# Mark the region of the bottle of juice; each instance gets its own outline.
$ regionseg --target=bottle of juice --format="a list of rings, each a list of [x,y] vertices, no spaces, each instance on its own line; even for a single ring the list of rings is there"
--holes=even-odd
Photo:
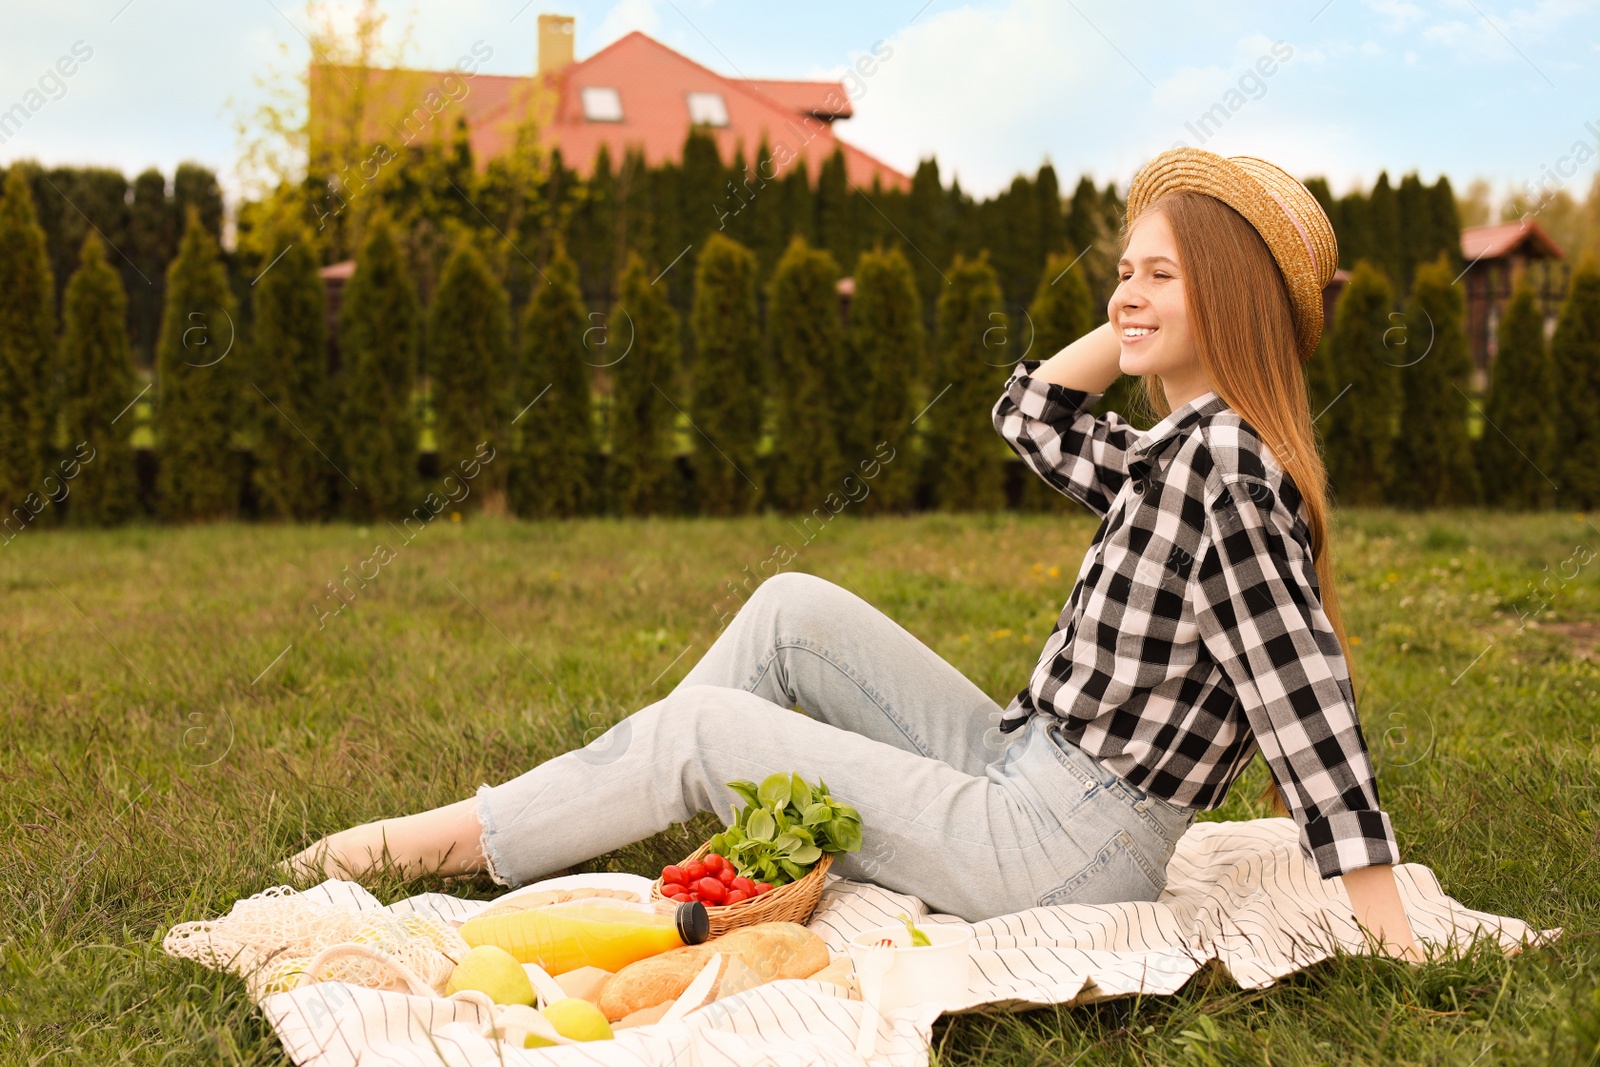
[[[701,902],[641,904],[615,900],[582,899],[535,909],[468,920],[458,930],[469,946],[494,945],[505,950],[522,963],[535,963],[554,976],[584,966],[593,966],[613,972],[632,962],[687,944],[701,944],[709,936],[709,916]]]

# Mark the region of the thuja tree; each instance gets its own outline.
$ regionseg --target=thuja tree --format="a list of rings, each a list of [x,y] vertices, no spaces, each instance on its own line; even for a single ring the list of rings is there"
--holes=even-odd
[[[245,399],[255,431],[253,477],[264,514],[301,521],[322,516],[328,505],[330,468],[327,450],[333,447],[330,422],[324,291],[309,236],[299,224],[281,222],[271,228],[267,243],[268,251],[253,285],[254,334]],[[360,484],[347,470],[345,488],[358,489]]]
[[[523,312],[515,378],[517,389],[515,450],[510,463],[509,497],[513,511],[524,517],[565,517],[581,514],[593,507],[593,465],[596,450],[588,367],[606,362],[619,328],[614,322],[593,333],[586,317],[576,266],[559,240]]]
[[[1468,428],[1471,359],[1463,326],[1464,300],[1461,289],[1453,284],[1448,262],[1443,257],[1416,269],[1405,311],[1409,350],[1431,332],[1431,345],[1425,353],[1412,351],[1412,358],[1398,372],[1403,384],[1403,401],[1389,497],[1397,506],[1417,508],[1471,506],[1481,502],[1481,489]]]
[[[507,381],[510,364],[510,315],[507,294],[468,235],[461,237],[447,261],[427,321],[427,364],[434,418],[434,437],[441,470],[455,469],[459,463],[472,460],[482,446],[486,456],[508,447],[512,434]],[[495,500],[505,486],[504,466],[489,462],[477,475],[472,498]]]
[[[926,417],[930,420],[930,474],[936,504],[944,510],[996,510],[1004,505],[1000,466],[991,414],[1006,372],[996,367],[1003,349],[996,349],[994,327],[1004,324],[1001,289],[985,252],[970,260],[959,253],[949,270],[950,284],[940,298],[937,310],[937,366],[932,381],[935,397]]]
[[[681,355],[679,315],[668,302],[663,287],[652,285],[650,275],[638,253],[630,253],[618,284],[619,304],[611,315],[614,330],[620,315],[629,323],[633,348],[610,369],[613,385],[610,427],[611,465],[609,475],[616,503],[623,514],[640,515],[677,510],[677,481],[674,463],[678,402],[675,398]]]
[[[1047,360],[1075,340],[1094,329],[1097,324],[1095,301],[1088,282],[1084,261],[1071,249],[1048,256],[1023,324],[1012,323],[1005,363],[1014,368],[1016,360]],[[1075,506],[1067,497],[1030,472],[1024,479],[1023,506],[1030,509],[1067,510]],[[1134,379],[1121,376],[1107,391],[1101,402],[1107,408],[1126,414],[1131,406],[1129,392]]]
[[[913,382],[925,381],[925,337],[921,302],[912,268],[897,245],[887,250],[875,249],[862,253],[856,267],[850,327],[850,351],[853,367],[848,388],[859,391],[858,430],[847,457],[856,463],[859,475],[872,474],[862,506],[868,512],[908,510],[914,496],[916,471],[912,454]],[[887,462],[876,452],[880,444],[887,444]]]
[[[1551,360],[1545,344],[1543,320],[1536,293],[1524,275],[1512,294],[1499,326],[1497,347],[1484,414],[1486,426],[1478,440],[1477,459],[1486,504],[1513,509],[1533,509],[1550,506],[1554,501],[1553,487],[1545,474],[1555,469],[1556,413],[1560,398],[1555,394]]]
[[[796,234],[781,257],[768,284],[768,347],[773,356],[777,405],[776,432],[767,481],[773,504],[783,511],[806,511],[819,507],[837,489],[846,470],[839,445],[833,405],[837,402],[836,388],[843,351],[843,332],[836,289],[839,268],[831,254],[811,248],[804,239]]]
[[[1320,418],[1329,477],[1341,505],[1379,505],[1385,502],[1384,490],[1390,479],[1395,421],[1399,411],[1401,386],[1397,369],[1411,349],[1389,319],[1394,293],[1385,273],[1365,259],[1356,263],[1338,301],[1327,355],[1331,365],[1332,379],[1342,392],[1329,400]],[[1419,352],[1426,343],[1426,332],[1417,335]]]
[[[1557,441],[1558,471],[1551,475],[1560,486],[1561,505],[1585,508],[1600,506],[1600,263],[1591,258],[1584,261],[1572,276],[1550,345],[1557,392],[1560,398]]]
[[[374,215],[343,298],[339,321],[340,369],[336,384],[338,460],[353,485],[341,482],[346,513],[357,520],[368,521],[400,515],[419,503],[417,481],[418,429],[411,400],[416,377],[422,315],[419,299],[389,220]]]
[[[165,518],[182,521],[223,518],[236,511],[242,480],[230,447],[239,412],[238,368],[244,361],[242,337],[237,336],[238,317],[219,247],[195,207],[189,207],[178,253],[167,272],[166,299],[156,361],[158,394],[155,421],[159,510]],[[252,399],[259,404],[260,396],[251,390]]]
[[[1098,315],[1083,265],[1071,251],[1049,255],[1028,308],[1028,319],[1032,329],[1010,340],[1024,350],[1011,353],[1011,359],[1045,360],[1096,327]]]
[[[712,516],[747,513],[757,506],[757,450],[761,439],[764,395],[761,385],[761,337],[756,285],[757,257],[751,249],[721,234],[712,233],[699,257],[690,323],[697,353],[691,376],[689,410],[695,426],[693,463],[698,511]]]
[[[1385,272],[1393,287],[1403,294],[1410,277],[1402,273],[1400,249],[1400,218],[1397,192],[1391,185],[1386,171],[1381,171],[1367,202],[1367,237],[1370,243],[1366,254]]]
[[[46,373],[54,338],[55,292],[44,232],[38,224],[24,166],[11,167],[0,202],[0,519],[8,537],[43,509],[42,485],[53,406]]]
[[[64,329],[60,350],[66,431],[75,458],[92,457],[70,486],[67,514],[74,524],[107,525],[130,518],[136,503],[136,483],[131,433],[134,421],[126,416],[136,393],[125,318],[127,302],[119,272],[108,263],[103,242],[92,232],[83,242],[78,267],[66,287],[64,298]]]

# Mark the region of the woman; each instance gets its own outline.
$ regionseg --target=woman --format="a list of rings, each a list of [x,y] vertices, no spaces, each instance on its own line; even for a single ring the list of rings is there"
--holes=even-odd
[[[733,795],[723,783],[791,770],[826,783],[862,813],[863,851],[836,857],[835,872],[919,896],[935,909],[975,920],[1042,905],[1156,899],[1177,841],[1200,810],[1216,807],[1259,746],[1300,832],[1302,850],[1323,878],[1342,875],[1358,921],[1404,958],[1420,958],[1390,871],[1399,856],[1357,719],[1327,544],[1325,486],[1300,365],[1315,349],[1322,325],[1321,293],[1338,258],[1331,227],[1314,198],[1295,179],[1263,161],[1179,148],[1154,159],[1133,182],[1109,321],[1046,360],[1019,363],[994,409],[995,427],[1040,477],[1104,518],[1028,685],[1003,709],[905,630],[854,595],[812,575],[781,574],[765,582],[676,689],[593,742],[457,804],[334,833],[291,859],[293,866],[333,874],[359,874],[385,860],[408,872],[487,873],[503,884],[523,884],[711,810],[731,822]],[[1147,432],[1088,409],[1120,373],[1140,375],[1164,418]]]

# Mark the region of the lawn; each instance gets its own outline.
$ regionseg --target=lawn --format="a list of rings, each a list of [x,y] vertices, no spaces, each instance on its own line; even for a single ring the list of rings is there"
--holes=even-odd
[[[81,533],[29,530],[0,549],[5,606],[0,663],[0,1062],[287,1063],[237,980],[165,957],[158,941],[172,923],[223,913],[235,899],[275,883],[271,863],[335,827],[457,800],[572,746],[669,691],[711,643],[739,585],[785,544],[798,568],[850,587],[911,630],[1003,704],[1025,680],[1095,530],[1092,515],[1013,515],[835,520],[810,541],[783,519],[520,523],[482,518],[431,524],[406,545],[390,528],[230,526]],[[1567,929],[1563,940],[1509,961],[1487,952],[1415,968],[1356,956],[1329,961],[1263,992],[1246,992],[1204,973],[1177,996],[1026,1013],[947,1017],[935,1028],[936,1063],[1454,1063],[1588,1062],[1600,1049],[1600,748],[1599,561],[1600,531],[1583,515],[1344,513],[1341,580],[1366,731],[1404,858],[1432,866],[1448,892],[1468,906]],[[599,859],[590,868],[648,872],[695,841],[704,823]],[[1216,818],[1253,817],[1264,773],[1259,760]],[[397,882],[373,886],[385,901],[440,885]],[[358,574],[350,580],[342,609],[328,585]],[[449,891],[485,895],[496,889],[479,881]]]

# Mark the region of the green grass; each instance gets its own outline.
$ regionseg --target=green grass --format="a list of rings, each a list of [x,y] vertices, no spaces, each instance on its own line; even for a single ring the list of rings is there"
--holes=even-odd
[[[286,1063],[238,981],[164,956],[158,940],[174,922],[211,917],[275,881],[269,865],[320,834],[359,821],[453,801],[563,750],[671,689],[715,637],[719,612],[738,606],[728,589],[785,543],[799,553],[794,565],[859,591],[1003,702],[1024,682],[1095,530],[1090,515],[837,520],[809,545],[783,520],[524,523],[438,521],[404,548],[389,528],[232,526],[83,533],[30,530],[0,549],[0,817],[0,1062],[31,1063],[75,1053],[85,1062]],[[1592,1060],[1600,1046],[1600,818],[1600,665],[1549,626],[1517,627],[1536,580],[1550,578],[1538,623],[1600,619],[1600,562],[1577,563],[1600,536],[1582,515],[1347,513],[1340,585],[1356,647],[1359,700],[1404,858],[1428,864],[1463,904],[1567,930],[1559,943],[1508,961],[1490,952],[1420,967],[1342,956],[1256,993],[1205,973],[1174,997],[1108,1002],[1097,1006],[945,1018],[934,1031],[937,1063],[1248,1063],[1397,1062],[1473,1064]],[[398,553],[341,613],[317,624],[329,583],[358,568],[382,539]],[[696,842],[703,823],[597,860],[591,868],[647,871]],[[1259,762],[1216,817],[1250,817],[1263,777]],[[397,882],[374,887],[385,900],[439,885]],[[451,891],[491,894],[481,881]]]

